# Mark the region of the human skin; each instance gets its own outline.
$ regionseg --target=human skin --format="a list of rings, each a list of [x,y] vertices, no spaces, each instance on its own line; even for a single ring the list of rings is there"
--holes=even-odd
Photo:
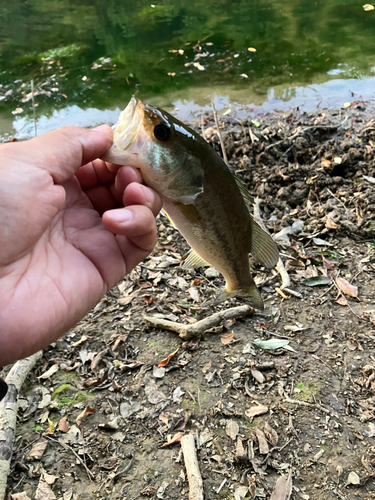
[[[157,239],[157,230],[155,218],[161,207],[160,197],[151,189],[141,184],[142,180],[139,173],[130,167],[115,167],[98,159],[113,143],[112,129],[106,125],[90,130],[73,127],[65,127],[24,142],[0,145],[0,367],[28,356],[55,341],[77,323],[105,294],[152,251]]]

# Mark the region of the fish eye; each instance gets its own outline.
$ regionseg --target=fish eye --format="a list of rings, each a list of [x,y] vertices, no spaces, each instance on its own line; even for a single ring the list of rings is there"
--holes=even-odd
[[[171,135],[170,125],[169,127],[166,123],[161,123],[157,124],[154,129],[154,134],[155,138],[159,141],[165,142],[166,140],[167,142]]]

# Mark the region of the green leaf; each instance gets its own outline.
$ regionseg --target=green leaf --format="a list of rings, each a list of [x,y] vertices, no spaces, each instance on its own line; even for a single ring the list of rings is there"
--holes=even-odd
[[[331,278],[321,275],[322,276],[311,277],[313,278],[308,278],[305,280],[305,284],[312,287],[317,286],[326,285],[331,283]]]
[[[273,350],[285,347],[289,344],[290,340],[289,340],[274,338],[275,339],[263,340],[257,339],[252,342],[258,347],[265,349]]]
[[[257,128],[260,127],[260,123],[255,119],[253,119],[252,122]]]

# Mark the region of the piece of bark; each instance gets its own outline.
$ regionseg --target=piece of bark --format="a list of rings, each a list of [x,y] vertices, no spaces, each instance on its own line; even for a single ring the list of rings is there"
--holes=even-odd
[[[201,475],[198,464],[194,438],[192,434],[189,434],[182,437],[181,443],[187,475],[189,484],[189,500],[203,500],[203,483]]]
[[[29,357],[14,364],[7,376],[5,380],[8,385],[8,391],[4,399],[0,404],[0,493],[0,500],[4,500],[5,496],[7,480],[10,470],[10,465],[12,454],[13,443],[15,432],[18,407],[18,394],[25,379],[42,355],[41,351]]]
[[[254,309],[248,305],[243,305],[218,312],[198,322],[188,325],[162,319],[147,315],[143,316],[144,321],[154,327],[177,332],[182,339],[187,340],[196,337],[200,338],[204,332],[215,326],[217,326],[220,322],[240,317],[246,316],[253,313]]]

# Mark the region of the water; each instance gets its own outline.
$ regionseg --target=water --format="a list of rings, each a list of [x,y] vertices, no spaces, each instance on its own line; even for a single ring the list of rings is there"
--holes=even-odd
[[[104,122],[113,122],[134,92],[141,98],[174,111],[179,117],[187,119],[193,111],[208,108],[213,95],[218,108],[230,107],[239,117],[244,108],[255,113],[298,106],[306,110],[329,106],[343,106],[347,101],[375,99],[375,10],[364,11],[363,2],[343,0],[236,0],[163,0],[153,4],[144,0],[18,0],[8,1],[0,0],[0,139],[33,136],[34,130],[31,79],[34,83],[38,133],[66,124],[91,126]]]

